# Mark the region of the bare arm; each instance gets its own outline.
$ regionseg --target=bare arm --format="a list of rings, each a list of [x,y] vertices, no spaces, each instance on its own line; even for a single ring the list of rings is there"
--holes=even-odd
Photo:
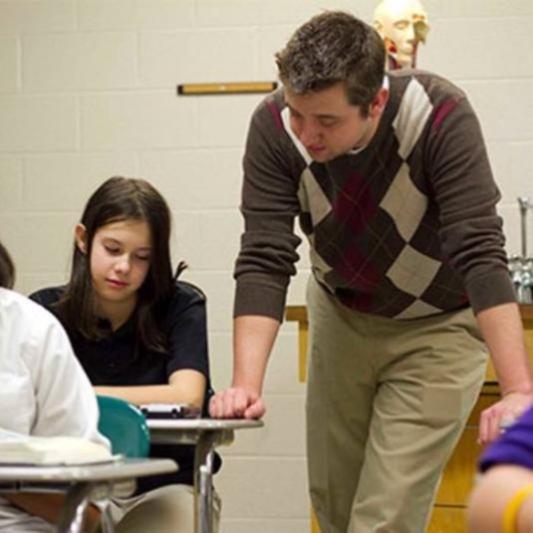
[[[481,311],[477,316],[479,326],[490,352],[493,363],[501,388],[502,400],[485,410],[481,416],[479,437],[482,444],[493,440],[499,435],[502,418],[511,420],[517,418],[531,403],[533,399],[532,374],[526,350],[521,319],[518,306],[514,303],[508,303]]]
[[[116,397],[138,405],[149,403],[167,403],[188,404],[201,408],[203,403],[206,385],[206,380],[204,374],[195,370],[185,369],[173,372],[170,377],[168,384],[158,385],[122,386],[100,386],[94,387],[95,393]]]
[[[501,533],[505,508],[517,491],[526,486],[533,484],[533,473],[525,468],[512,465],[495,466],[483,476],[471,495],[468,510],[468,524],[470,533]],[[529,496],[521,505],[517,515],[517,533],[526,533],[532,531],[533,525],[533,497]]]
[[[234,324],[234,369],[232,386],[245,388],[253,391],[260,395],[262,390],[263,381],[269,356],[279,329],[280,323],[276,320],[263,316],[242,316],[235,319]]]
[[[262,388],[268,359],[278,332],[280,324],[277,320],[264,316],[240,316],[234,320],[234,366],[232,387],[219,393],[212,398],[210,406],[210,415],[216,418],[231,418],[235,417],[254,418],[261,418],[265,412],[265,407],[261,398]]]

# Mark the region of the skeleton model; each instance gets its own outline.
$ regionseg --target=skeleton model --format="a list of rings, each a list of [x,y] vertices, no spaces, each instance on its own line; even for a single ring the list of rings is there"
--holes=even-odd
[[[382,0],[374,12],[373,25],[383,39],[387,54],[389,71],[400,68],[416,68],[417,49],[420,42],[425,43],[429,28],[427,13],[419,0]]]

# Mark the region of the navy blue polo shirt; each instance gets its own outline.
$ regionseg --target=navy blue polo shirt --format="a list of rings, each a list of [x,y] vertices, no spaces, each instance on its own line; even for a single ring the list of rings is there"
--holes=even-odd
[[[160,326],[167,337],[168,353],[163,354],[146,349],[137,342],[136,318],[135,314],[116,331],[112,331],[109,322],[102,320],[100,325],[106,337],[100,340],[89,340],[77,332],[67,331],[75,353],[93,385],[98,386],[128,386],[168,384],[170,375],[177,370],[190,369],[200,372],[206,377],[207,385],[205,409],[210,392],[206,321],[206,302],[204,294],[193,286],[184,282],[177,282],[174,293],[167,303]],[[152,445],[150,452],[150,457],[171,458],[178,462],[180,469],[175,473],[138,479],[138,492],[144,492],[163,485],[174,483],[193,485],[194,447],[186,445]],[[55,305],[63,294],[65,287],[53,287],[40,290],[30,295],[31,299],[42,305],[62,320]],[[217,456],[215,463],[215,471],[220,468],[220,460]]]

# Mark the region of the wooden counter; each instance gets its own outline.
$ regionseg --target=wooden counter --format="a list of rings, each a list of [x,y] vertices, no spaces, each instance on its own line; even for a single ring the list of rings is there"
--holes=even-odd
[[[489,363],[485,380],[481,393],[457,446],[444,471],[434,507],[430,524],[426,533],[466,533],[465,509],[468,496],[473,486],[475,476],[477,460],[482,450],[477,443],[477,437],[479,417],[482,410],[499,400],[499,390],[492,364]],[[299,338],[298,348],[299,358],[299,378],[303,383],[306,379],[308,330],[307,310],[305,306],[287,306],[285,316],[287,321],[297,321]],[[524,328],[526,343],[529,355],[533,364],[533,305],[522,305],[520,309]],[[312,516],[312,533],[320,533],[316,520]]]
[[[466,427],[444,471],[434,507],[431,521],[427,533],[467,533],[465,511],[468,496],[473,487],[476,473],[476,464],[482,448],[477,442],[478,424],[481,411],[499,400],[499,390],[492,364],[489,363],[487,370],[486,381]],[[533,363],[533,305],[521,306],[521,312],[527,349],[530,359]]]

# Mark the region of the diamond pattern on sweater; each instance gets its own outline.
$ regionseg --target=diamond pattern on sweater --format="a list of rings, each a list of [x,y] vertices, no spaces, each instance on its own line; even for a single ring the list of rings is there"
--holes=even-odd
[[[410,178],[408,165],[405,162],[400,168],[389,189],[381,202],[380,207],[387,211],[394,221],[399,233],[407,243],[415,233],[425,213],[428,203],[427,197],[417,189]]]
[[[405,160],[411,153],[427,123],[433,109],[430,99],[424,88],[416,78],[412,78],[406,89],[396,116],[392,124],[400,144],[398,151],[399,155]]]
[[[407,244],[386,274],[396,287],[405,292],[419,298],[430,285],[435,277],[442,263],[433,259],[419,252]]]
[[[412,304],[399,314],[394,317],[400,319],[410,319],[437,314],[442,310],[434,306],[427,304],[423,300],[417,299]]]
[[[309,167],[306,167],[301,176],[298,193],[298,197],[302,211],[311,213],[310,214],[313,227],[316,227],[322,220],[328,216],[332,209],[331,203],[317,182]]]

